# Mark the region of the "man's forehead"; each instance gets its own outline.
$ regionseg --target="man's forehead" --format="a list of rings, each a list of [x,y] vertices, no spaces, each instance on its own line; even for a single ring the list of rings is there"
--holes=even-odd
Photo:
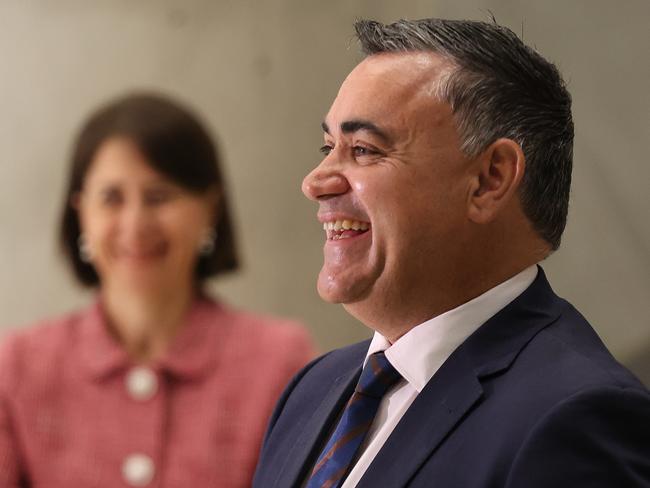
[[[370,55],[360,62],[353,70],[351,74],[357,71],[362,71],[377,76],[388,76],[398,78],[409,78],[416,81],[420,76],[428,78],[435,77],[438,72],[446,67],[450,66],[450,62],[440,55],[433,52],[425,51],[406,51],[404,52],[387,52]]]
[[[430,108],[439,103],[434,93],[440,75],[451,67],[443,58],[433,53],[421,52],[411,53],[385,53],[372,55],[363,60],[348,76],[342,85],[326,117],[325,124],[331,128],[347,121],[362,120],[372,122],[383,120],[399,124],[402,117],[407,117],[417,111]]]

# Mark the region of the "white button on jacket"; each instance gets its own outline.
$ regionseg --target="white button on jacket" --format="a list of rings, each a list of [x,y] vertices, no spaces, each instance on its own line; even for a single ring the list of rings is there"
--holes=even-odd
[[[132,486],[140,487],[148,485],[153,479],[155,472],[155,467],[153,461],[149,456],[142,454],[132,454],[125,459],[122,468],[122,473],[125,481]]]
[[[158,385],[158,380],[156,374],[151,369],[144,367],[133,367],[127,374],[125,379],[127,391],[134,400],[145,401],[153,397],[157,391]]]

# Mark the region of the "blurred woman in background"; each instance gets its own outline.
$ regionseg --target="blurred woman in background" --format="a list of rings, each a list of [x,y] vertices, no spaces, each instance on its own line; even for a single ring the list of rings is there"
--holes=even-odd
[[[205,295],[205,279],[236,269],[238,263],[224,182],[220,171],[217,153],[207,132],[191,112],[164,96],[140,93],[116,100],[93,114],[80,133],[73,154],[61,228],[62,246],[78,280],[96,290],[97,300],[91,307],[8,336],[0,347],[0,487],[67,488],[137,486],[174,487],[249,487],[267,419],[282,389],[293,374],[313,356],[313,347],[304,329],[292,322],[235,311]]]

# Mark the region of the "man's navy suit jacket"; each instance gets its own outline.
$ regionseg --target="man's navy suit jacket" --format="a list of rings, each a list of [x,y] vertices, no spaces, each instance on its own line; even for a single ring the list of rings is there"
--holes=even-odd
[[[527,290],[478,329],[448,358],[411,405],[357,485],[366,488],[469,488],[650,487],[650,392],[612,357],[586,320],[566,301],[554,295],[540,267],[537,278]],[[325,354],[308,365],[296,376],[279,401],[269,426],[254,481],[254,488],[287,488],[301,486],[354,388],[369,345],[367,341]],[[621,334],[627,324],[621,319]]]

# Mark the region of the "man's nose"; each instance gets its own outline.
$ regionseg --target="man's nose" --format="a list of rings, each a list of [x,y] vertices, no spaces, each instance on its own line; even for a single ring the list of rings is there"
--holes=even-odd
[[[335,161],[332,153],[304,178],[302,185],[302,190],[306,197],[315,201],[328,197],[344,194],[350,189],[350,185],[346,177],[342,174],[341,170],[340,163]]]

